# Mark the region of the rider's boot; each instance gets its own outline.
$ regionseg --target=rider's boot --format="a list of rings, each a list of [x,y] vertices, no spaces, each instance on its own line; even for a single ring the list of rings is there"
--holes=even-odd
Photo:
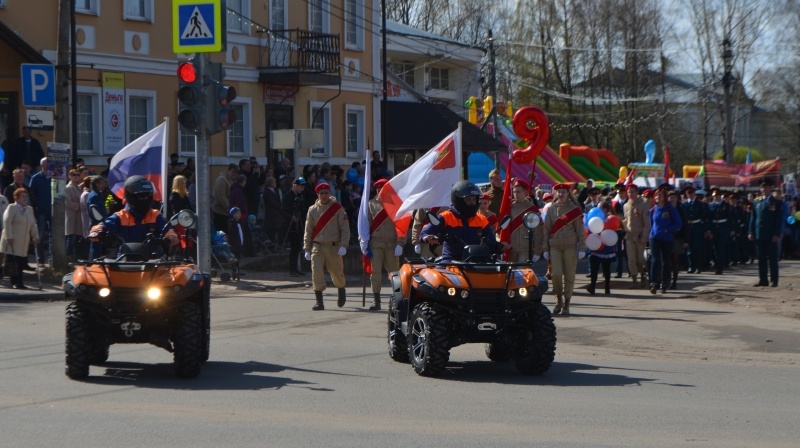
[[[312,310],[316,311],[320,310],[324,310],[323,296],[323,292],[321,291],[314,291],[316,299],[316,303],[312,308]]]
[[[345,288],[338,288],[338,300],[337,304],[339,308],[343,307],[346,302],[346,292]]]
[[[561,296],[556,295],[556,303],[553,309],[552,314],[560,314],[563,306],[562,300]]]
[[[380,311],[381,309],[381,304],[380,293],[378,292],[374,293],[374,297],[373,304],[369,308],[370,311]]]

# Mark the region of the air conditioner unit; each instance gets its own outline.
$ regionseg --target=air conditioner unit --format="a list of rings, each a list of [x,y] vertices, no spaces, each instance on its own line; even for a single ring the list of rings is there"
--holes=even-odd
[[[312,156],[325,156],[324,137],[323,129],[285,129],[283,130],[275,130],[271,131],[271,149],[309,149]]]

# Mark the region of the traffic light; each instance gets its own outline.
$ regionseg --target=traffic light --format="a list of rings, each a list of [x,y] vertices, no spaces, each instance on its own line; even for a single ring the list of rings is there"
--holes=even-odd
[[[214,134],[228,129],[237,119],[236,113],[231,107],[231,103],[236,97],[236,91],[233,87],[224,84],[225,71],[221,63],[206,62],[205,73],[207,82],[206,101],[206,126],[208,134]]]
[[[203,96],[203,78],[199,62],[195,57],[188,61],[179,63],[177,72],[179,80],[179,87],[178,91],[179,107],[178,121],[185,130],[200,132],[205,122],[204,112],[205,102]]]

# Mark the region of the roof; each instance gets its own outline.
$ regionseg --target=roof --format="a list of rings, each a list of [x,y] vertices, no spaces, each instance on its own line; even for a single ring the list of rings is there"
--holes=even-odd
[[[457,129],[458,123],[462,123],[462,150],[472,152],[483,152],[506,151],[506,146],[467,121],[444,105],[439,104],[387,101],[387,133],[388,151],[420,150],[426,151],[432,148],[450,133]]]
[[[50,64],[51,62],[46,58],[42,54],[29,44],[13,30],[0,19],[0,39],[8,43],[11,47],[16,49],[23,57],[33,63]]]

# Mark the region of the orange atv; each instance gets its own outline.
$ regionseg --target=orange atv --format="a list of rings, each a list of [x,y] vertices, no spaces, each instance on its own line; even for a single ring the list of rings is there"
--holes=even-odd
[[[189,378],[198,376],[202,365],[209,358],[210,332],[210,276],[202,274],[191,259],[180,254],[165,256],[166,241],[151,233],[143,243],[125,243],[119,238],[101,234],[104,244],[111,247],[116,239],[119,246],[116,257],[79,261],[73,272],[64,276],[63,285],[66,297],[73,300],[66,308],[66,375],[74,380],[88,377],[90,364],[103,364],[109,356],[109,345],[117,343],[149,343],[173,352],[176,376]],[[196,220],[194,212],[184,210],[172,217],[167,226],[191,228]]]
[[[463,261],[444,262],[420,258],[410,259],[396,272],[390,274],[393,295],[388,308],[388,348],[390,357],[399,362],[410,361],[418,375],[435,376],[443,372],[448,361],[450,348],[467,343],[486,343],[486,353],[489,359],[499,362],[513,360],[518,370],[524,374],[539,375],[548,371],[554,359],[556,344],[556,329],[550,312],[542,302],[542,297],[548,288],[546,277],[535,274],[529,262],[515,263],[499,261],[486,245],[469,245],[464,247]],[[538,214],[528,213],[523,221],[532,238],[532,230],[541,223]],[[452,235],[437,235],[439,240],[459,244]],[[427,217],[434,225],[438,225],[438,218],[430,212]],[[510,223],[510,216],[500,222],[501,229]]]

